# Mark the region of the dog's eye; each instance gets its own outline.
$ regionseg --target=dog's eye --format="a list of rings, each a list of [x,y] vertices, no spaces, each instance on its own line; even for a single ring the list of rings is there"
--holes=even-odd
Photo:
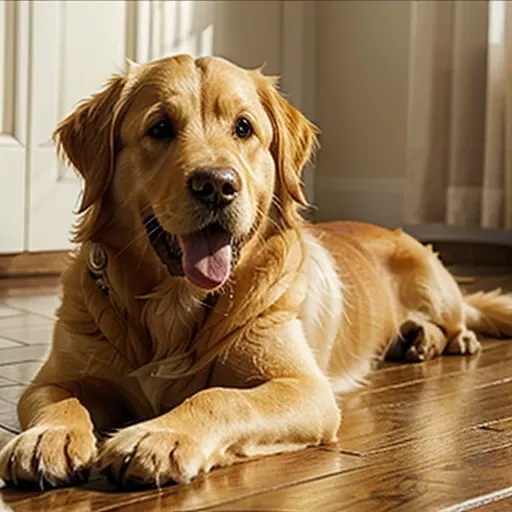
[[[153,125],[148,131],[147,134],[150,137],[156,140],[171,140],[174,136],[174,129],[171,123],[165,120],[161,120]]]
[[[253,132],[253,128],[249,120],[244,117],[237,118],[235,125],[235,132],[237,136],[241,139],[246,139],[251,136]]]

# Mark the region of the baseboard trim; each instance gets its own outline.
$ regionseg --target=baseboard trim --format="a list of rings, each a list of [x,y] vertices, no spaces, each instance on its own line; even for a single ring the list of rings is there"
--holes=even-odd
[[[42,252],[32,253],[26,252],[15,254],[0,254],[0,278],[13,277],[48,276],[57,276],[61,274],[66,265],[69,251],[51,251],[49,252]]]
[[[465,227],[451,226],[443,224],[424,224],[420,225],[404,225],[402,229],[422,242],[433,242],[431,243],[448,242],[508,246],[512,247],[512,231],[507,230],[489,229],[474,227]]]

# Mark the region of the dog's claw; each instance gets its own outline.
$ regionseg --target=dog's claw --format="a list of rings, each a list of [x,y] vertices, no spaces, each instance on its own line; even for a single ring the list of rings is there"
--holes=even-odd
[[[45,484],[44,486],[45,480],[44,476],[42,472],[40,472],[37,477],[39,487],[41,491],[44,491],[45,489]]]
[[[16,459],[15,451],[16,447],[15,447],[9,458],[8,465],[8,470],[10,477],[11,482],[15,485],[13,486],[18,486],[19,483],[17,479],[15,471],[13,469]]]
[[[123,461],[121,468],[119,472],[119,479],[118,479],[121,486],[124,487],[126,482],[125,481],[126,474],[130,464],[133,458],[134,452],[131,453],[127,455],[126,455]]]

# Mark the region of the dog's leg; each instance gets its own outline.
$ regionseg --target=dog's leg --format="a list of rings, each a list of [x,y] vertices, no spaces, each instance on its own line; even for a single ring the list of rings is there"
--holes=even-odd
[[[409,330],[409,340],[417,334],[412,344],[413,354],[408,360],[415,361],[428,359],[442,353],[459,354],[475,354],[480,348],[480,343],[473,332],[466,327],[465,306],[461,291],[455,279],[439,259],[430,246],[425,247],[407,235],[401,234],[400,239],[400,249],[394,256],[394,276],[397,281],[401,303],[407,318],[401,329]],[[423,348],[419,358],[413,357],[417,347]]]
[[[237,344],[230,350],[228,359],[216,372],[231,377],[217,379],[213,387],[199,392],[171,411],[155,419],[123,429],[105,443],[100,453],[100,467],[120,484],[145,484],[160,486],[172,481],[187,482],[199,474],[217,466],[223,466],[248,457],[301,449],[307,446],[334,442],[340,420],[340,414],[328,382],[318,369],[304,337],[302,326],[298,320],[292,320],[280,325],[277,314],[274,318],[256,320]],[[260,384],[255,387],[244,389],[255,377]]]
[[[87,478],[88,471],[95,459],[97,451],[92,421],[87,410],[71,392],[54,385],[37,385],[33,384],[23,393],[18,406],[21,424],[24,431],[8,443],[0,452],[0,478],[15,485],[31,483],[37,483],[42,489],[81,482]]]

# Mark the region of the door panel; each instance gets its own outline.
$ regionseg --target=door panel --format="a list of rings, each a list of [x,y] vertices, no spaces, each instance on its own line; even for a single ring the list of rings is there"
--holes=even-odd
[[[110,75],[123,69],[126,49],[127,3],[123,1],[39,1],[30,3],[32,22],[31,54],[30,65],[31,74],[28,175],[28,230],[27,247],[28,251],[65,250],[71,248],[70,233],[80,199],[81,181],[73,170],[58,161],[51,135],[57,124],[78,102],[100,88]]]
[[[15,2],[0,0],[0,7],[0,253],[13,253],[22,251],[24,247],[25,217],[25,173],[26,139],[28,48],[29,29],[28,6],[26,2]]]

